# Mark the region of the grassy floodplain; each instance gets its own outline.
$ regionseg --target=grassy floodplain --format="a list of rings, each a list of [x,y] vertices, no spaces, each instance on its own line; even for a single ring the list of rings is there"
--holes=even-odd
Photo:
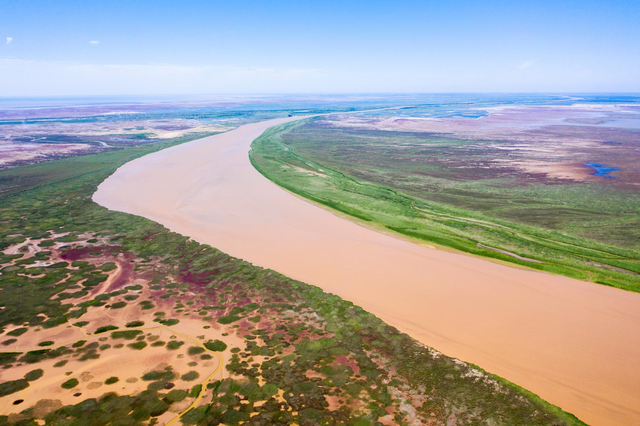
[[[550,185],[535,183],[523,185],[508,178],[485,180],[480,179],[450,180],[455,170],[418,161],[427,157],[452,155],[450,149],[472,145],[474,141],[455,139],[434,134],[337,128],[324,125],[321,117],[272,128],[252,144],[251,162],[265,176],[287,190],[374,228],[399,234],[424,244],[457,250],[518,265],[636,292],[640,291],[640,257],[636,225],[639,221],[640,197],[635,193],[609,190],[601,186],[580,184]]]
[[[0,424],[34,425],[36,418],[52,425],[84,424],[90,418],[93,424],[152,424],[171,410],[180,413],[182,424],[225,424],[378,425],[382,419],[402,425],[414,420],[476,424],[579,425],[581,421],[511,383],[425,347],[352,304],[319,289],[254,266],[172,232],[145,218],[106,210],[90,200],[99,183],[129,160],[183,141],[176,141],[19,167],[0,172],[0,219],[3,250],[31,240],[37,253],[29,258],[27,250],[2,256],[0,274],[0,338],[3,348],[0,360],[4,373],[18,372],[16,381],[2,380],[0,398],[20,404],[20,395],[52,374],[49,368],[37,369],[46,362],[70,374],[55,384],[77,402],[54,405],[48,402],[0,418]],[[124,350],[139,351],[138,358],[157,349],[189,357],[192,368],[211,351],[229,351],[224,363],[225,379],[208,381],[195,370],[175,372],[170,368],[141,372],[139,379],[145,390],[131,395],[117,393],[115,386],[124,381],[116,369],[105,377],[102,397],[83,399],[83,380],[76,378],[70,364],[96,361]],[[84,336],[71,342],[43,339],[35,349],[12,350],[26,336],[70,329],[82,329]],[[188,320],[201,322],[204,334],[210,326],[217,329],[221,339],[192,344],[173,329]],[[127,269],[146,284],[123,283],[115,290],[95,296],[95,292],[116,270]],[[96,321],[105,309],[128,310],[139,315],[120,326]],[[175,333],[168,343],[156,335],[156,325]],[[142,316],[154,318],[155,325],[141,321]],[[180,411],[175,404],[184,404],[186,411]]]

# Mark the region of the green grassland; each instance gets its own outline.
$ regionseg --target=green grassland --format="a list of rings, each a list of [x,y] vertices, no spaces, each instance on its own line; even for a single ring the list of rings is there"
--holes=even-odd
[[[152,312],[161,326],[177,324],[176,316],[191,316],[225,328],[244,339],[244,347],[232,349],[233,357],[225,360],[225,380],[195,385],[192,389],[170,389],[177,377],[170,369],[146,374],[141,379],[150,382],[146,391],[136,395],[121,395],[111,392],[56,409],[40,419],[51,425],[153,424],[175,402],[204,395],[203,403],[183,414],[182,424],[214,425],[219,424],[379,425],[389,408],[395,424],[408,424],[410,416],[444,425],[453,418],[459,424],[530,425],[581,425],[581,421],[511,383],[426,348],[355,305],[314,287],[252,265],[170,231],[144,218],[107,210],[90,200],[100,182],[129,160],[183,141],[175,141],[53,161],[0,171],[0,250],[29,239],[38,240],[43,251],[21,262],[21,254],[0,257],[0,339],[11,344],[30,328],[91,327],[82,317],[94,309],[121,309],[128,304],[137,304],[144,312]],[[46,347],[28,352],[0,352],[0,367],[6,369],[28,364],[26,378],[0,386],[5,399],[39,379],[41,372],[34,373],[40,361],[61,358],[54,367],[60,368],[66,364],[65,356],[80,356],[79,360],[99,358],[104,351],[115,351],[127,344],[141,353],[166,344],[166,351],[188,351],[184,356],[211,357],[200,348],[190,348],[178,339],[167,343],[140,333],[143,321],[130,321],[124,329],[106,325],[93,332],[102,343],[82,339],[72,344],[46,343]],[[80,235],[91,234],[89,255],[126,255],[135,270],[148,275],[152,297],[142,300],[134,293],[142,288],[134,284],[76,305],[73,301],[104,281],[115,266],[111,260],[97,267],[81,260],[34,266],[34,261],[47,261],[53,254],[45,249],[57,244],[63,255],[72,256],[84,251],[73,245]],[[34,408],[28,407],[16,418],[0,416],[0,424],[36,425]],[[394,202],[411,199],[374,185],[370,188]],[[225,342],[211,341],[202,347],[212,351],[226,349]],[[60,386],[74,393],[78,382],[72,378]],[[118,371],[112,371],[106,385],[118,382]],[[280,131],[268,133],[261,141],[276,139]],[[184,379],[195,380],[197,374],[187,373]],[[339,408],[328,409],[330,397]]]
[[[323,125],[319,119],[309,119],[304,122],[289,123],[269,130],[252,144],[251,161],[262,174],[282,187],[312,201],[347,215],[368,226],[393,232],[427,243],[536,269],[633,291],[640,291],[640,195],[615,190],[594,184],[547,184],[535,181],[522,183],[509,176],[474,175],[475,171],[461,177],[460,155],[467,155],[479,164],[492,155],[468,149],[474,142],[447,138],[432,134],[344,129]]]

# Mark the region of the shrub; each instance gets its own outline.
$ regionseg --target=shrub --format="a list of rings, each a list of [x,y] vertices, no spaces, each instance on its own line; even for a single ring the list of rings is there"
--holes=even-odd
[[[191,371],[187,373],[186,373],[181,376],[181,380],[186,381],[191,381],[195,380],[200,377],[199,373],[195,371]]]
[[[189,394],[189,397],[195,398],[196,397],[199,395],[202,389],[202,385],[200,383],[192,388]]]
[[[117,330],[119,327],[111,325],[107,325],[109,326],[104,326],[97,328],[94,334],[98,334],[113,330]]]
[[[121,301],[119,302],[114,303],[111,305],[111,309],[119,309],[123,308],[127,306],[127,303],[123,301]]]
[[[197,355],[202,353],[206,350],[204,348],[197,346],[193,346],[188,349],[188,354],[191,355]]]
[[[223,316],[219,318],[218,318],[217,322],[224,325],[233,323],[241,319],[239,316],[235,315],[226,315],[228,316]]]
[[[79,383],[77,379],[73,378],[71,379],[70,379],[61,384],[61,387],[65,389],[71,389],[77,386],[78,384]]]
[[[167,349],[170,350],[176,350],[180,348],[184,343],[183,341],[170,341],[167,345]]]
[[[147,345],[148,344],[144,341],[138,341],[138,342],[127,345],[129,347],[136,350],[140,350],[144,349]]]
[[[111,337],[114,339],[121,339],[132,340],[142,333],[142,331],[138,330],[126,330],[122,331],[116,331],[111,333]]]
[[[43,372],[44,373],[42,369],[37,369],[29,372],[25,374],[24,378],[28,381],[33,381],[38,379],[43,376]]]
[[[21,327],[13,330],[7,333],[8,336],[12,336],[16,337],[20,336],[29,330],[25,327]]]
[[[174,389],[169,392],[165,397],[166,401],[171,404],[172,403],[179,402],[183,400],[187,397],[188,393],[187,391],[183,390]]]
[[[107,378],[104,383],[107,385],[109,385],[117,383],[119,380],[119,378],[114,376]]]
[[[147,373],[142,376],[142,380],[145,381],[154,381],[163,379],[164,380],[170,380],[174,378],[175,376],[173,372],[169,370],[161,371],[156,370]]]
[[[227,349],[227,345],[223,342],[219,340],[214,340],[216,341],[211,341],[204,343],[204,345],[208,350],[212,351],[221,352]]]
[[[27,379],[20,379],[18,380],[5,382],[0,384],[0,397],[1,397],[17,392],[26,388],[30,385]]]
[[[118,268],[114,262],[109,262],[104,264],[99,268],[104,272],[109,272]]]

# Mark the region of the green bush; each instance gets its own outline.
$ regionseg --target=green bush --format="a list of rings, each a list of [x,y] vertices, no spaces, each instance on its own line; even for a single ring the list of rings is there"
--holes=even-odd
[[[24,378],[29,381],[33,381],[38,379],[42,377],[44,373],[42,369],[37,369],[29,372],[25,374]]]
[[[147,347],[147,343],[144,341],[137,341],[139,342],[128,344],[127,346],[133,349],[137,350],[141,350]]]
[[[226,350],[227,349],[227,345],[223,342],[221,341],[216,339],[216,340],[204,343],[204,345],[208,350],[212,351],[221,352]]]
[[[226,324],[230,324],[237,321],[241,319],[242,318],[236,315],[227,315],[225,316],[221,316],[217,321],[218,323],[226,325]]]
[[[200,377],[199,373],[195,371],[191,371],[189,372],[184,374],[179,378],[184,381],[191,381],[195,380]]]
[[[123,301],[121,301],[119,302],[113,303],[110,308],[113,309],[119,309],[123,308],[127,306],[127,303]]]
[[[13,330],[7,333],[8,336],[12,336],[16,337],[20,336],[29,330],[25,327],[21,327]]]
[[[193,347],[189,347],[188,352],[189,355],[197,355],[202,353],[206,350],[204,348],[197,346],[191,346]]]
[[[27,379],[17,379],[19,380],[5,382],[0,384],[0,397],[1,397],[17,392],[26,388],[30,385]]]
[[[114,339],[120,339],[133,340],[139,335],[143,333],[141,330],[125,330],[123,331],[115,331],[111,333],[111,337]]]
[[[175,375],[172,371],[168,370],[162,371],[155,370],[150,372],[146,373],[142,376],[142,380],[145,381],[170,380],[172,380],[175,376]]]
[[[109,262],[104,264],[99,268],[104,272],[109,272],[118,268],[114,262]]]
[[[117,383],[119,380],[119,378],[114,376],[107,378],[104,383],[106,384],[104,385],[109,385]]]
[[[71,389],[75,387],[79,384],[78,380],[74,378],[70,379],[61,384],[61,387],[65,389]]]
[[[169,392],[165,397],[166,401],[171,404],[172,403],[179,402],[183,400],[188,396],[188,392],[184,390],[180,390],[174,389]]]
[[[117,330],[119,327],[111,325],[107,325],[109,326],[104,326],[97,328],[94,334],[98,334],[113,330]]]
[[[184,343],[183,341],[170,341],[167,345],[167,349],[170,350],[176,350],[180,348]]]

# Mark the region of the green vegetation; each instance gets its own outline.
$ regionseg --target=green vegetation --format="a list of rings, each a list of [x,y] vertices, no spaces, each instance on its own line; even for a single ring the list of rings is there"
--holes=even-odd
[[[237,321],[241,319],[242,318],[237,315],[228,315],[218,318],[218,323],[226,325],[226,324],[230,324]]]
[[[97,328],[94,334],[98,334],[113,330],[117,330],[118,328],[117,326],[107,325],[109,326],[104,326]]]
[[[188,348],[188,354],[193,356],[194,355],[202,354],[205,350],[204,348],[197,346],[193,346]]]
[[[175,341],[171,341],[166,345],[168,350],[176,350],[180,348],[184,343],[183,341],[177,341],[173,340]]]
[[[143,375],[141,380],[147,381],[170,380],[174,379],[175,378],[175,374],[169,369],[162,371],[152,371]]]
[[[114,376],[107,378],[104,383],[107,385],[115,384],[115,383],[119,382],[119,378]]]
[[[163,400],[157,392],[148,390],[133,396],[119,396],[115,393],[107,393],[98,399],[87,399],[75,405],[70,405],[45,415],[46,423],[54,425],[71,424],[75,425],[84,424],[89,424],[97,426],[119,424],[123,423],[134,426],[149,424],[149,420],[165,413],[169,408],[169,404]],[[7,416],[0,416],[0,425],[7,424]],[[28,423],[28,416],[18,424],[36,424],[35,422]]]
[[[17,328],[7,333],[8,336],[16,336],[16,337],[20,336],[29,330],[25,327],[20,327],[22,328]]]
[[[143,333],[141,330],[126,330],[124,331],[115,331],[111,333],[111,337],[114,339],[121,339],[132,340]]]
[[[78,380],[74,378],[70,379],[61,384],[61,387],[65,389],[71,389],[75,387],[79,384]]]
[[[537,182],[520,183],[508,177],[465,175],[461,157],[466,156],[480,163],[487,159],[473,149],[474,141],[456,140],[430,134],[381,131],[360,131],[323,126],[319,119],[281,125],[267,131],[252,144],[251,162],[263,175],[293,193],[352,217],[368,226],[392,231],[414,239],[532,268],[633,291],[640,291],[640,197],[636,194],[613,190],[593,184],[548,184]]]
[[[6,396],[24,389],[29,386],[29,379],[19,379],[17,380],[0,383],[0,397]]]
[[[244,338],[244,346],[233,350],[231,359],[224,359],[227,371],[242,380],[226,379],[208,384],[204,404],[184,414],[183,424],[237,424],[250,421],[254,424],[374,424],[391,410],[394,423],[408,424],[400,408],[412,402],[412,395],[425,395],[424,403],[411,405],[422,422],[434,418],[444,424],[452,415],[458,423],[476,424],[581,425],[574,417],[507,382],[498,379],[474,367],[433,352],[353,304],[308,285],[252,265],[170,231],[144,218],[107,210],[90,201],[97,185],[123,163],[141,155],[171,145],[164,143],[71,158],[0,171],[0,249],[30,240],[58,240],[54,234],[68,233],[65,239],[90,233],[96,240],[107,236],[109,242],[88,247],[68,241],[59,251],[65,260],[48,266],[28,268],[11,258],[1,256],[0,327],[63,327],[80,322],[85,314],[133,291],[131,285],[74,305],[72,297],[60,295],[76,292],[82,297],[109,277],[93,264],[71,264],[86,259],[126,257],[150,279],[150,299],[135,304],[143,309],[156,309],[156,303],[170,315],[168,306],[178,306],[178,295],[187,291],[195,295],[184,303],[196,318],[203,309],[211,315],[209,325],[228,324],[224,331]],[[168,411],[171,402],[182,398],[184,394],[167,390],[179,376],[170,369],[143,374],[148,389],[136,395],[105,394],[98,399],[88,398],[45,415],[46,424],[95,424],[141,424]],[[63,347],[0,354],[0,363],[5,366],[14,363],[31,364],[64,356],[87,360],[99,357],[100,341],[73,348]],[[98,328],[94,334],[113,332],[101,337],[138,338],[140,330],[121,330],[109,325]],[[0,383],[0,392],[8,394],[29,386],[28,380]],[[173,335],[166,348],[186,353],[185,342]],[[21,413],[23,424],[33,424],[34,410],[28,407]],[[225,351],[224,341],[205,342],[208,350]],[[60,385],[67,390],[77,386],[79,381],[73,377]],[[190,390],[189,397],[197,397],[203,389],[199,383]],[[261,327],[239,319],[259,316]],[[327,410],[329,397],[340,407],[331,411]],[[43,251],[38,255],[48,261],[54,254]],[[130,345],[146,346],[144,339]],[[65,366],[66,359],[56,362],[57,367]],[[0,424],[7,423],[7,417],[0,416]],[[125,346],[117,343],[109,352]],[[159,297],[172,293],[165,301]],[[151,345],[164,343],[156,339]]]
[[[164,399],[169,403],[172,403],[179,402],[185,399],[189,394],[186,390],[173,389],[166,395]]]
[[[35,369],[25,374],[24,378],[28,381],[34,381],[42,377],[44,373],[45,372],[41,369]]]
[[[190,372],[183,374],[180,378],[181,380],[186,381],[191,381],[195,380],[200,377],[199,373],[195,371],[190,371]]]
[[[140,341],[126,345],[129,347],[136,350],[141,350],[147,347],[147,343],[144,341]]]
[[[225,343],[219,340],[214,340],[216,341],[211,341],[204,343],[204,345],[208,350],[213,351],[222,352],[226,350],[227,346]]]

